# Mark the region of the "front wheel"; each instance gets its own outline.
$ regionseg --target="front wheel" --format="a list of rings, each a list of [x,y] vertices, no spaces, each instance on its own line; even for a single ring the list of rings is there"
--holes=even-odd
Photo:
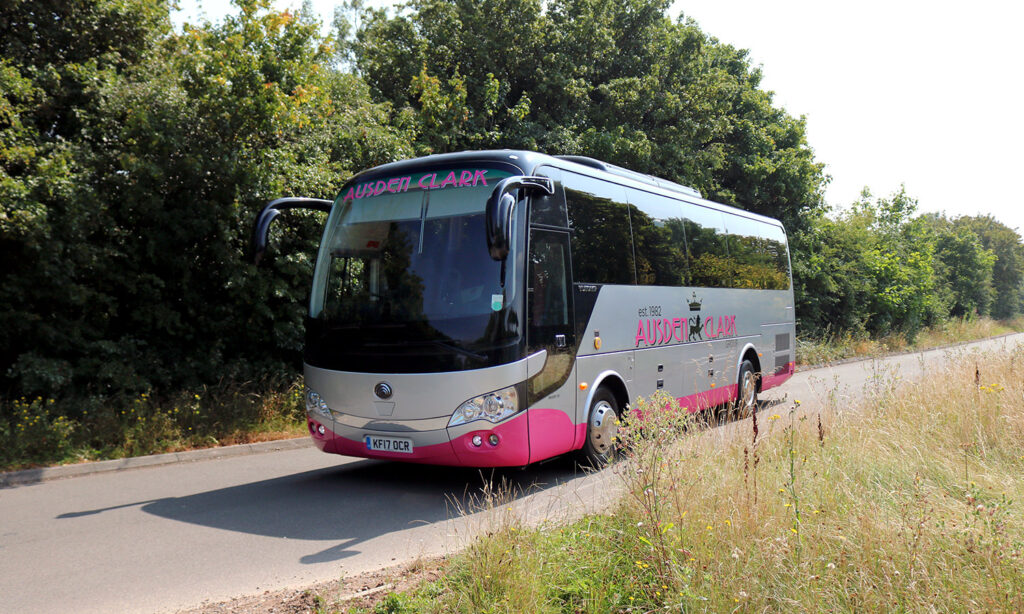
[[[617,399],[608,389],[601,388],[594,394],[588,414],[586,440],[579,454],[581,464],[599,468],[604,467],[613,457],[617,446],[619,421],[621,413]]]

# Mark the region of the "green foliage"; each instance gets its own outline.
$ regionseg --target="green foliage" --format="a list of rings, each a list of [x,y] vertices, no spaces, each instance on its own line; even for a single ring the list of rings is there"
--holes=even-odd
[[[952,221],[955,227],[968,230],[976,235],[984,248],[995,256],[995,261],[992,267],[992,286],[994,294],[991,310],[993,316],[999,318],[1009,318],[1024,311],[1024,245],[1018,232],[997,221],[990,216],[964,216]]]
[[[72,438],[77,425],[66,417],[56,411],[55,400],[38,397],[30,400],[23,398],[14,400],[4,413],[7,417],[0,416],[0,467],[5,467],[15,464],[28,464],[38,462],[51,462],[55,459],[62,459],[68,456],[72,449]]]
[[[146,392],[130,397],[123,395],[118,400],[93,398],[81,401],[76,405],[76,417],[69,417],[60,400],[41,398],[0,401],[0,471],[89,460],[99,460],[305,435],[305,402],[301,378],[270,379],[241,384],[227,383],[203,389],[201,394],[180,392],[163,396],[154,396]]]
[[[187,26],[181,36],[169,33],[166,3],[62,3],[53,16],[31,3],[21,3],[4,27],[11,31],[33,27],[47,44],[36,54],[28,42],[5,38],[7,59],[0,61],[3,94],[0,106],[0,193],[4,208],[0,223],[0,254],[6,264],[0,295],[0,370],[18,393],[62,396],[131,394],[150,389],[195,388],[228,377],[249,378],[296,368],[302,336],[301,316],[321,221],[317,214],[287,216],[280,226],[281,256],[259,270],[245,261],[252,218],[266,200],[289,194],[332,197],[354,170],[411,155],[403,132],[387,125],[387,108],[373,103],[360,79],[331,70],[333,51],[310,16],[270,11],[267,1],[238,1],[239,13],[216,25]],[[74,28],[105,23],[106,35],[76,37]],[[71,37],[75,43],[57,55],[47,52]]]
[[[918,204],[901,189],[888,198],[872,199],[867,190],[849,210],[833,216],[818,215],[811,220],[809,228],[792,238],[798,249],[793,264],[801,332],[822,338],[840,333],[880,335],[903,334],[910,342],[922,327],[934,325],[948,318],[968,318],[991,315],[1005,319],[1018,313],[1022,274],[1020,237],[1008,229],[997,229],[990,218],[960,218],[952,220],[936,215],[914,216]],[[996,310],[998,293],[992,288],[1000,260],[997,254],[986,246],[982,235],[972,230],[977,227],[992,231],[992,244],[1002,246],[1004,294],[1011,303]]]

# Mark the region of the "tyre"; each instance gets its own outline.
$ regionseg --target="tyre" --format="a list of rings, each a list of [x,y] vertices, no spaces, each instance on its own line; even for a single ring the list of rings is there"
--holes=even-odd
[[[585,443],[579,453],[580,464],[597,468],[603,467],[609,463],[615,455],[618,429],[621,412],[617,398],[606,388],[601,388],[595,392],[589,409]]]
[[[739,371],[736,405],[736,415],[738,419],[743,419],[752,415],[757,410],[757,393],[758,385],[757,374],[751,361],[745,359],[741,365]]]

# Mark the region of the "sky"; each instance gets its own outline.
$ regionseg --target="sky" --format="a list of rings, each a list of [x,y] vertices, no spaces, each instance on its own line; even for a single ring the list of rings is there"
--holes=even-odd
[[[806,116],[808,141],[830,178],[825,201],[838,208],[850,205],[866,186],[874,196],[887,196],[904,186],[908,195],[918,200],[920,212],[943,212],[950,216],[988,214],[1018,231],[1024,231],[1024,196],[1018,186],[1024,166],[1024,38],[1018,31],[1024,20],[1024,3],[1019,0],[976,0],[970,3],[935,0],[861,0],[854,2],[807,0],[675,0],[669,13],[694,19],[706,34],[749,52],[753,63],[763,70],[762,88],[775,92],[774,102],[795,116]],[[228,0],[180,0],[181,10],[175,22],[196,21],[202,15],[214,22],[233,10]],[[313,0],[313,7],[329,25],[337,0]],[[299,7],[302,0],[276,0],[278,8]],[[370,0],[371,5],[391,4],[388,0]]]

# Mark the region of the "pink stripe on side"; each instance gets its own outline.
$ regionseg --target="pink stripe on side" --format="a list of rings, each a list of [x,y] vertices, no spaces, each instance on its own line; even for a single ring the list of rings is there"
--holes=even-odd
[[[789,362],[783,369],[771,375],[766,375],[762,377],[762,383],[761,390],[763,391],[780,385],[792,377],[795,372],[795,362]]]
[[[680,398],[678,400],[680,407],[692,413],[731,402],[737,398],[738,386],[734,384],[723,387],[710,390]]]

